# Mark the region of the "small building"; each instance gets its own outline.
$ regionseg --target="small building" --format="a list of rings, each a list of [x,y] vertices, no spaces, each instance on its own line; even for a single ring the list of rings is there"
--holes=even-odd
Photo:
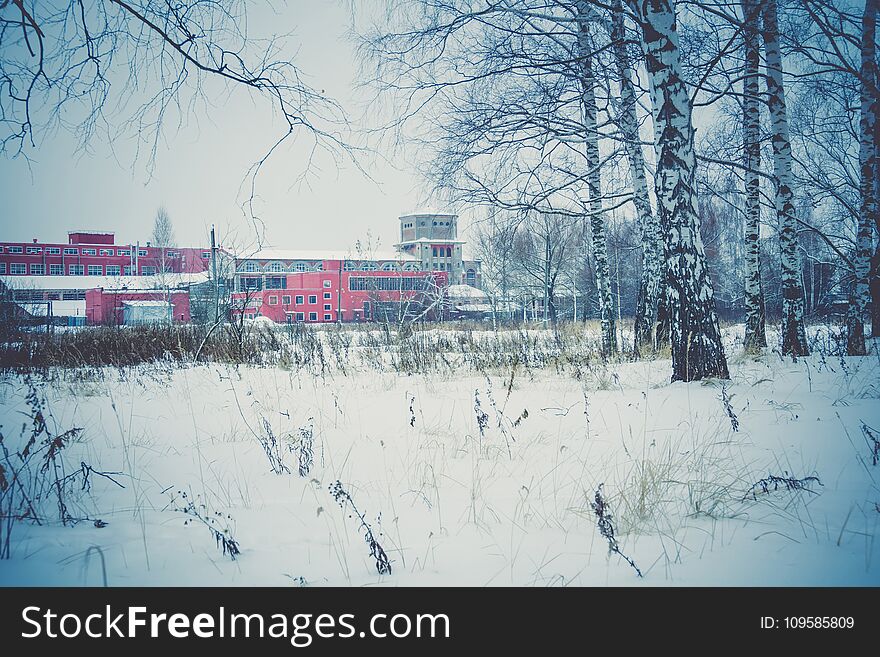
[[[140,324],[160,322],[189,322],[191,319],[189,290],[110,290],[97,288],[86,291],[86,311],[87,323],[91,325],[102,325]]]

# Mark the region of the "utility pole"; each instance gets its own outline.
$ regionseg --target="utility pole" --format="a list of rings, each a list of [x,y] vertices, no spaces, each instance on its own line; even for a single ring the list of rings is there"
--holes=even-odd
[[[215,234],[215,229],[212,223],[210,235],[211,245],[211,256],[212,276],[214,284],[214,304],[215,308],[214,319],[215,324],[219,322],[219,282],[217,274],[217,260]]]

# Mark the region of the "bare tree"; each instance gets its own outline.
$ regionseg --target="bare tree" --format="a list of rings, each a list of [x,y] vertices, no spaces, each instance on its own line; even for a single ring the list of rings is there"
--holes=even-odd
[[[645,53],[652,100],[657,156],[655,183],[658,211],[664,235],[667,258],[667,306],[669,314],[673,373],[672,380],[692,381],[710,377],[729,378],[700,229],[700,221],[696,212],[694,183],[695,169],[691,99],[683,77],[674,0],[645,0],[635,5],[643,31]]]

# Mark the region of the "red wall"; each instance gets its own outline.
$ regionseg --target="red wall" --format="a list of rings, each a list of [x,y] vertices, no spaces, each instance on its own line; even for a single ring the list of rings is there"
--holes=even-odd
[[[123,301],[164,301],[168,298],[168,294],[160,291],[154,292],[125,292],[109,291],[99,288],[86,291],[86,317],[88,325],[103,324],[117,325],[123,322]],[[173,321],[178,322],[187,322],[191,320],[189,296],[188,291],[175,291],[170,293],[170,299],[173,310]]]
[[[291,321],[297,321],[295,313],[303,312],[303,321],[307,323],[362,321],[366,319],[364,315],[364,303],[375,301],[395,301],[411,299],[418,295],[419,291],[386,291],[350,290],[350,277],[373,277],[390,276],[394,277],[433,276],[438,287],[442,288],[448,286],[447,272],[432,272],[339,271],[339,261],[324,261],[325,271],[277,274],[286,278],[286,289],[274,290],[263,290],[250,293],[248,312],[261,315],[279,323],[286,323],[288,314],[292,315]],[[234,299],[242,304],[249,294],[241,292],[233,295]],[[295,304],[298,295],[303,297],[303,304]],[[309,319],[309,312],[317,313],[317,319]],[[316,303],[309,303],[310,294],[316,297]],[[325,311],[324,305],[329,303],[330,309]],[[284,303],[286,297],[290,297],[288,305]],[[329,287],[324,287],[325,281],[329,282]],[[330,295],[329,299],[324,298],[325,293]],[[374,311],[371,307],[371,318]]]

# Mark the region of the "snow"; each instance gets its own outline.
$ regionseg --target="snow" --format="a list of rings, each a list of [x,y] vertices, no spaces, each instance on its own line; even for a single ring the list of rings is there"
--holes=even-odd
[[[176,288],[210,281],[210,271],[194,273],[168,273],[151,276],[6,276],[1,280],[8,288],[19,290],[85,290],[101,288],[108,290],[149,290],[163,288]]]
[[[483,291],[470,285],[459,284],[461,285],[451,285],[447,287],[446,292],[448,298],[453,299],[479,299],[481,300],[488,299],[488,295]]]
[[[293,585],[301,577],[307,585],[634,585],[834,585],[878,586],[880,577],[878,465],[874,467],[861,423],[880,429],[880,361],[876,351],[861,359],[819,353],[793,362],[770,349],[760,357],[745,357],[733,346],[742,339],[742,326],[725,333],[732,380],[669,384],[670,362],[665,359],[606,364],[593,360],[580,369],[580,379],[551,367],[513,370],[502,368],[486,376],[460,365],[438,373],[405,375],[348,353],[345,374],[335,365],[314,372],[277,365],[259,367],[154,365],[126,371],[55,372],[39,385],[51,412],[50,425],[61,430],[77,425],[85,430],[65,456],[68,469],[82,461],[114,476],[125,489],[97,476],[76,505],[77,511],[108,526],[16,523],[11,540],[12,559],[0,561],[0,583],[7,585],[102,585],[101,557],[109,585]],[[185,520],[179,490],[222,515],[243,552],[235,561],[222,554],[206,527]],[[327,488],[338,479],[349,492],[391,560],[392,574],[378,575],[357,522],[337,505]],[[7,373],[0,386],[0,422],[7,446],[18,440],[27,389],[20,377]],[[609,551],[589,504],[602,483],[623,552],[637,563],[645,578]],[[750,486],[770,475],[820,478],[812,492],[777,490],[749,495]],[[258,439],[269,427],[290,474],[274,474]],[[312,426],[313,465],[307,476],[298,476],[298,440]],[[482,437],[475,412],[475,391],[488,421]],[[740,426],[735,433],[722,399],[722,387]],[[457,332],[438,329],[421,337],[438,341]],[[832,346],[834,336],[812,334]],[[536,339],[549,333],[537,330],[528,333]]]
[[[251,254],[240,254],[238,258],[250,260],[281,261],[301,260],[314,261],[332,260],[369,261],[384,261],[407,262],[418,260],[409,254],[387,250],[372,250],[359,254],[354,251],[341,251],[265,249]]]

